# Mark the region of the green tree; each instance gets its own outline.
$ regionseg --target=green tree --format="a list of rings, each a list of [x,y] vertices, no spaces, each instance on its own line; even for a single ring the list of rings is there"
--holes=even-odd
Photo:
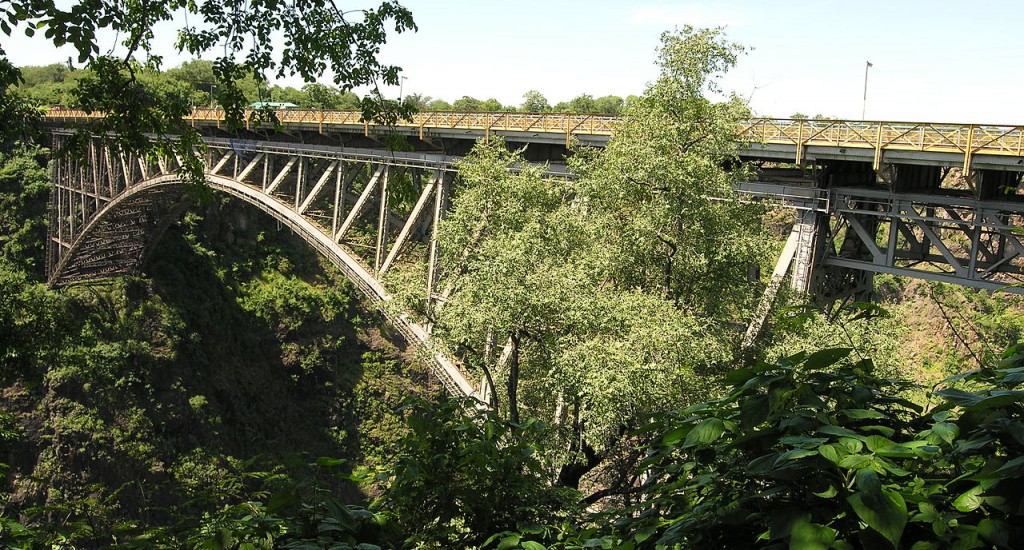
[[[663,33],[659,58],[660,76],[641,97],[631,102],[614,136],[602,154],[578,155],[571,162],[580,179],[580,194],[599,219],[607,245],[602,267],[622,288],[641,288],[664,295],[690,312],[706,316],[711,323],[739,322],[752,295],[746,276],[747,266],[758,263],[764,252],[759,209],[731,200],[733,184],[748,176],[738,157],[732,129],[750,112],[736,95],[726,102],[713,102],[706,95],[720,91],[716,80],[734,64],[742,48],[725,40],[722,30],[698,30],[688,27],[678,33]]]
[[[552,109],[550,104],[544,95],[540,92],[536,90],[530,90],[523,94],[523,102],[518,110],[525,112],[540,113],[551,111]]]
[[[611,95],[598,98],[594,100],[595,113],[615,115],[619,115],[622,111],[625,104],[624,100],[618,96]]]
[[[295,74],[311,82],[330,69],[336,84],[346,90],[360,85],[398,84],[400,68],[379,62],[376,55],[389,27],[397,33],[416,29],[410,12],[395,1],[385,1],[374,9],[343,12],[334,2],[317,0],[286,8],[279,4],[254,4],[237,0],[221,0],[199,4],[160,0],[153,2],[69,6],[49,2],[13,1],[0,16],[0,33],[23,32],[31,37],[38,32],[55,46],[71,45],[77,53],[77,61],[93,73],[79,81],[74,93],[80,107],[90,112],[104,112],[108,116],[89,125],[87,131],[97,135],[116,134],[121,147],[133,153],[182,157],[184,178],[197,185],[202,183],[202,164],[194,150],[201,144],[197,134],[182,119],[191,109],[192,98],[148,88],[139,77],[144,68],[159,69],[163,60],[152,53],[155,24],[172,20],[182,9],[193,22],[179,29],[177,45],[179,51],[197,57],[214,50],[221,55],[213,62],[217,101],[225,110],[230,125],[241,125],[247,101],[238,81],[248,76],[261,83],[271,74],[280,77]],[[0,47],[0,110],[6,111],[5,121],[21,120],[12,111],[9,87],[24,80]],[[376,87],[372,100],[362,102],[363,116],[387,121],[410,113],[401,103],[385,101]],[[111,30],[123,38],[115,54],[101,53],[95,36],[102,30]],[[276,35],[283,34],[287,46],[275,52]]]
[[[459,112],[477,112],[482,110],[482,102],[475,98],[468,96],[464,96],[452,103],[452,110]]]
[[[46,215],[51,185],[45,169],[39,163],[46,151],[37,147],[22,146],[7,152],[0,152],[0,257],[25,271],[38,277],[42,275],[46,246]]]
[[[481,102],[479,106],[479,110],[487,112],[498,112],[504,110],[503,105],[497,100],[493,98],[489,98]]]
[[[448,102],[442,99],[433,99],[427,102],[426,111],[453,111],[454,107]]]
[[[744,171],[727,172],[722,166],[735,158],[732,129],[745,110],[739,101],[717,104],[703,97],[711,71],[727,68],[735,57],[735,48],[721,39],[720,33],[688,31],[664,36],[661,79],[634,106],[604,153],[582,150],[574,156],[575,181],[551,180],[495,139],[491,146],[479,145],[459,168],[461,184],[453,190],[452,208],[441,229],[445,303],[434,312],[435,331],[495,388],[494,405],[513,421],[525,415],[551,419],[564,437],[558,447],[562,483],[573,486],[622,443],[622,434],[654,412],[707,398],[714,387],[713,366],[728,362],[750,291],[745,275],[747,263],[759,260],[758,211],[729,200],[732,184]],[[629,484],[628,474],[608,481],[616,490]]]
[[[552,488],[547,482],[551,467],[543,462],[538,446],[546,426],[535,421],[512,423],[478,406],[476,401],[450,401],[436,405],[414,400],[406,405],[408,433],[398,444],[396,465],[382,476],[386,488],[373,507],[393,517],[412,547],[445,548],[477,548],[493,533],[514,529],[518,526],[557,523],[573,514],[575,492]]]

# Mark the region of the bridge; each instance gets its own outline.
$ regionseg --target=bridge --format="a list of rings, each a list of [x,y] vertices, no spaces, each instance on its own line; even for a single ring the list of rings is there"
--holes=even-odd
[[[869,295],[874,273],[890,273],[1015,292],[1024,264],[1020,229],[1024,207],[1019,188],[1024,167],[1024,127],[919,123],[753,119],[736,128],[742,158],[759,164],[760,179],[737,188],[745,200],[770,200],[796,211],[796,221],[768,288],[772,293],[788,273],[794,289],[832,300]],[[456,161],[478,140],[500,136],[514,146],[525,146],[530,160],[549,162],[552,175],[567,176],[562,161],[574,142],[601,148],[615,132],[616,116],[510,113],[423,113],[389,128],[360,121],[357,113],[330,111],[281,111],[278,126],[256,123],[240,129],[228,129],[219,110],[197,110],[187,119],[206,139],[205,177],[210,186],[255,206],[290,228],[335,265],[383,310],[410,342],[421,345],[432,361],[435,374],[453,394],[481,395],[487,391],[429,338],[430,328],[422,318],[390,307],[389,279],[404,265],[424,266],[418,275],[425,310],[436,307],[446,290],[439,287],[437,228],[445,213]],[[61,157],[54,163],[47,270],[49,284],[55,287],[86,279],[138,271],[164,230],[180,217],[190,200],[178,175],[178,159],[135,158],[112,149],[107,141],[93,138],[84,158]],[[49,111],[55,146],[60,147],[70,131],[59,128],[96,117],[80,111]],[[384,135],[404,135],[411,152],[394,152],[383,149]],[[416,199],[396,202],[392,196],[398,188]]]

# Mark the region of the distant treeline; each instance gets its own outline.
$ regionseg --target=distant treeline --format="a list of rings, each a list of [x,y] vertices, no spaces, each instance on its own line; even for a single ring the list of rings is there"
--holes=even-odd
[[[419,94],[408,94],[401,99],[422,111],[492,112],[503,111],[534,112],[559,112],[618,115],[634,96],[624,98],[611,95],[596,98],[589,94],[582,94],[570,100],[552,104],[540,91],[530,90],[523,95],[523,102],[519,105],[504,105],[493,97],[483,100],[464,95],[452,102]],[[360,109],[360,98],[354,93],[319,83],[306,84],[300,89],[267,84],[250,77],[239,81],[240,88],[249,102],[263,101],[292,103],[301,108],[334,109]],[[139,73],[140,80],[167,93],[180,94],[196,107],[215,105],[218,92],[212,62],[203,60],[186,61],[178,67],[161,72],[146,70]],[[74,69],[65,64],[21,67],[24,80],[18,91],[34,103],[41,106],[60,105],[72,108],[79,104],[75,91],[79,79],[88,74],[88,70]]]

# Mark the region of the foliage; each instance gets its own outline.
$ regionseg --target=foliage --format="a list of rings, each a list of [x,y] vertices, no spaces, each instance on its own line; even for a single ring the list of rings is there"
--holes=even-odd
[[[713,369],[728,362],[752,293],[746,278],[747,266],[760,260],[761,242],[756,209],[729,200],[732,184],[746,172],[737,160],[732,128],[747,111],[738,100],[717,104],[704,97],[717,73],[734,63],[737,47],[724,41],[720,32],[688,30],[663,36],[662,77],[631,107],[605,152],[578,150],[571,160],[576,180],[554,179],[497,140],[477,146],[459,166],[460,183],[452,190],[452,207],[440,228],[442,305],[430,313],[436,335],[492,385],[492,404],[514,422],[520,415],[546,418],[564,429],[552,451],[563,464],[587,464],[560,479],[572,487],[621,441],[621,436],[652,412],[707,398],[714,387]]]
[[[21,30],[31,38],[38,30],[56,47],[71,45],[78,54],[78,63],[89,69],[70,91],[74,102],[88,112],[103,112],[106,116],[83,125],[69,151],[82,151],[86,135],[112,136],[120,150],[140,156],[156,155],[181,158],[183,176],[197,194],[203,191],[202,163],[197,151],[203,145],[196,131],[183,120],[195,101],[194,95],[147,85],[141,73],[161,68],[163,60],[153,53],[154,25],[177,18],[183,10],[192,20],[178,31],[177,49],[196,57],[215,50],[221,54],[212,64],[217,103],[225,109],[228,124],[241,127],[247,100],[239,83],[250,77],[258,83],[265,82],[269,72],[281,77],[296,74],[311,83],[329,69],[336,83],[344,92],[355,86],[374,85],[375,94],[359,103],[365,119],[391,124],[399,117],[408,117],[412,112],[407,104],[384,100],[377,83],[398,85],[400,68],[380,63],[376,56],[390,26],[398,33],[416,29],[410,12],[395,1],[383,1],[378,8],[343,12],[332,2],[320,0],[287,7],[276,3],[250,3],[239,0],[186,3],[168,0],[119,4],[87,3],[66,7],[55,3],[26,0],[7,3],[0,11],[0,31],[8,36]],[[23,79],[0,48],[0,112],[6,122],[27,121],[28,113],[23,100],[8,89]],[[107,30],[124,37],[117,50],[100,54],[96,33]],[[20,131],[21,125],[6,124],[1,139]],[[275,53],[278,34],[284,34],[285,46]],[[272,111],[258,114],[274,121]]]
[[[180,547],[204,525],[240,523],[239,532],[252,529],[246,503],[265,503],[285,485],[296,486],[308,466],[290,458],[300,453],[339,454],[372,464],[382,464],[401,424],[394,409],[408,393],[424,393],[423,373],[398,364],[389,350],[370,351],[368,331],[380,319],[359,313],[352,289],[337,276],[324,273],[315,255],[272,224],[252,220],[235,204],[210,204],[165,235],[148,267],[150,279],[118,279],[74,286],[58,294],[33,281],[20,267],[0,260],[0,376],[3,382],[0,418],[12,414],[21,437],[10,442],[10,454],[0,448],[0,463],[10,464],[9,483],[0,487],[0,544],[23,540],[46,546],[103,547],[130,540],[137,547]],[[301,500],[312,507],[308,514],[297,507],[267,513],[282,521],[280,540],[299,541],[317,531],[299,530],[299,519],[316,515],[345,519],[343,511],[327,511],[307,494]],[[335,475],[317,485],[344,508],[361,497],[351,481]],[[263,454],[260,468],[237,458]],[[230,246],[221,234],[231,230]],[[335,536],[326,523],[323,536]]]
[[[616,133],[600,155],[578,155],[571,166],[580,177],[580,197],[600,218],[599,232],[607,244],[601,267],[619,286],[656,292],[719,322],[742,316],[751,297],[746,279],[747,266],[756,265],[766,245],[759,231],[759,210],[728,199],[733,196],[733,184],[746,176],[746,169],[738,158],[732,128],[749,113],[745,104],[735,96],[725,102],[714,102],[705,95],[719,92],[717,78],[734,64],[742,48],[725,40],[722,30],[696,30],[687,26],[677,33],[663,33],[659,57],[660,77],[626,111]]]
[[[42,275],[46,246],[46,215],[49,197],[50,183],[45,170],[39,163],[45,151],[40,148],[22,146],[0,153],[0,258],[19,266],[38,277]]]
[[[480,545],[489,534],[525,525],[553,522],[571,513],[574,492],[552,488],[547,482],[552,473],[549,465],[543,462],[538,446],[546,427],[535,420],[515,424],[502,419],[473,400],[454,400],[436,405],[414,400],[405,405],[406,421],[410,431],[398,444],[395,466],[384,475],[386,487],[373,507],[387,513],[406,536],[406,543],[417,547],[466,548]]]
[[[918,366],[909,369],[904,354],[904,338],[908,331],[901,318],[891,312],[891,308],[864,302],[853,302],[826,315],[818,306],[806,304],[782,308],[770,331],[759,340],[757,357],[764,359],[795,354],[799,351],[843,347],[853,348],[855,357],[871,357],[877,373],[885,377],[911,379],[917,374]]]
[[[871,360],[849,361],[850,348],[825,349],[808,355],[803,353],[728,374],[731,389],[724,397],[671,414],[659,415],[635,436],[650,440],[631,505],[592,516],[576,530],[562,525],[516,534],[523,540],[541,540],[553,548],[605,547],[610,548],[731,548],[746,547],[819,549],[886,548],[1012,548],[1024,535],[1020,520],[1024,482],[1024,408],[1024,352],[1012,346],[997,365],[948,379],[944,388],[933,393],[936,404],[928,410],[899,396],[908,384],[875,376]],[[601,528],[613,520],[613,529]]]

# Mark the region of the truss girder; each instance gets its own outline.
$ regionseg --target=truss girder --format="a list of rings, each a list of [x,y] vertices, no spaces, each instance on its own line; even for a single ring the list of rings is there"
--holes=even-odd
[[[418,241],[430,264],[422,295],[428,308],[437,260],[436,227],[443,213],[443,199],[454,169],[448,159],[412,154],[407,155],[283,143],[249,142],[241,149],[228,140],[209,140],[205,157],[207,181],[212,187],[241,198],[281,221],[333,262],[373,301],[382,303],[391,299],[382,276],[399,264],[404,251]],[[176,172],[182,164],[177,158],[139,159],[116,150],[110,143],[96,139],[88,144],[86,158],[59,156],[54,160],[47,265],[49,285],[58,286],[100,277],[137,273],[165,229],[181,216],[190,199]],[[417,323],[409,313],[389,314],[392,321],[411,343],[424,345],[433,359],[435,374],[452,393],[464,395],[477,394],[468,374],[434,347],[427,327]],[[415,188],[417,200],[409,205],[390,196],[397,183]],[[55,149],[59,147],[65,135],[54,133]]]
[[[979,288],[1024,293],[1024,289],[1014,286],[1024,280],[1024,245],[1020,236],[1024,223],[1024,204],[1002,201],[988,201],[969,198],[891,193],[887,191],[862,189],[840,189],[831,191],[830,208],[821,214],[828,217],[827,229],[822,236],[824,253],[817,264],[873,272],[881,272],[949,282]]]

